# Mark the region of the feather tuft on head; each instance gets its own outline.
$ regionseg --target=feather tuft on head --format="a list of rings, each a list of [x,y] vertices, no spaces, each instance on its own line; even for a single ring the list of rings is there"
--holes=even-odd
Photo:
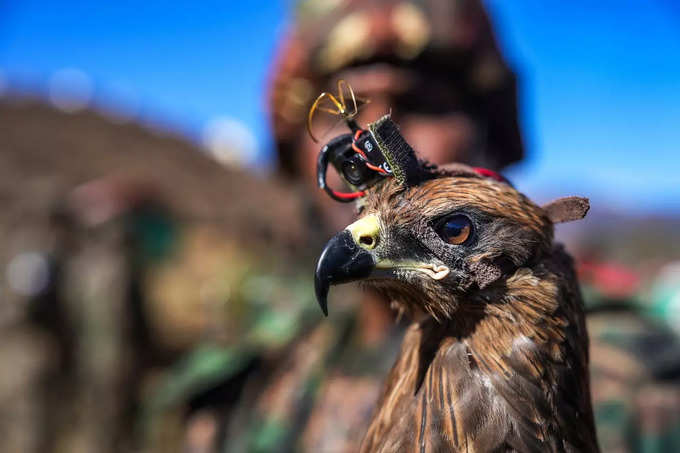
[[[553,224],[562,223],[579,220],[585,217],[590,207],[589,199],[587,198],[575,196],[570,196],[557,199],[543,206],[542,207],[546,214]]]

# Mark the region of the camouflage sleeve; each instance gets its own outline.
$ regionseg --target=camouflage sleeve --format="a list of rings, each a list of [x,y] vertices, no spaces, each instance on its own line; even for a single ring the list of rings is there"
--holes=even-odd
[[[603,452],[665,452],[680,451],[680,344],[677,337],[662,325],[650,322],[641,315],[631,310],[612,310],[589,314],[588,323],[591,346],[591,368],[593,403],[599,441]]]

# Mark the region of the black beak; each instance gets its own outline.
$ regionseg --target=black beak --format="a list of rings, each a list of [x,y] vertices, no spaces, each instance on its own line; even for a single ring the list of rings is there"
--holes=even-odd
[[[328,316],[327,299],[330,285],[346,283],[368,277],[375,267],[375,260],[371,254],[357,245],[349,231],[345,230],[332,238],[325,247],[318,261],[315,274],[315,291],[318,302],[324,314]]]

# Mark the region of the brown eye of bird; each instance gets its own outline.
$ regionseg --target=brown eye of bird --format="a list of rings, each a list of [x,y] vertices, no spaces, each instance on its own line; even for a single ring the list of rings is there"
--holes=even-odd
[[[472,228],[470,220],[465,215],[453,215],[445,220],[445,222],[440,227],[438,232],[442,239],[451,244],[455,245],[459,245],[465,242],[470,236]]]

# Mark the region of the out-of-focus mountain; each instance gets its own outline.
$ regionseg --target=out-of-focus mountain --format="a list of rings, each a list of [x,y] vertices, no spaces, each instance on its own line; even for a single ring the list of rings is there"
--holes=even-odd
[[[242,170],[226,168],[202,152],[199,147],[180,137],[158,132],[133,123],[119,124],[92,110],[65,113],[37,100],[4,98],[0,103],[0,198],[3,208],[0,218],[0,229],[5,230],[14,224],[42,220],[78,185],[100,178],[117,181],[123,197],[153,196],[163,202],[179,219],[216,221],[232,231],[252,238],[261,233],[267,237],[285,240],[299,238],[303,229],[298,203],[287,187],[270,180],[266,181]]]

